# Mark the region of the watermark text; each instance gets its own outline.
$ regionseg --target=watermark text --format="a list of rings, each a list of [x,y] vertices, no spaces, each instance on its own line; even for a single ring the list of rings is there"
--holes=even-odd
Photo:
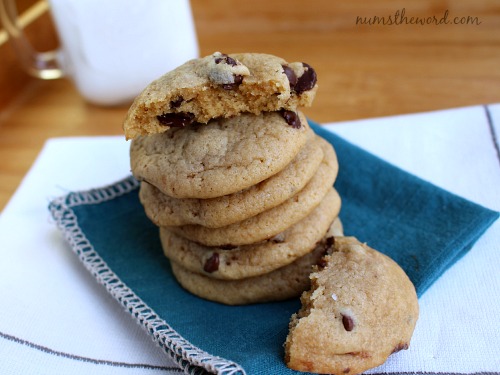
[[[448,10],[445,11],[442,16],[436,16],[434,15],[426,17],[419,17],[407,16],[405,8],[398,10],[391,14],[384,16],[374,16],[368,17],[356,16],[356,25],[381,25],[385,26],[412,25],[479,25],[483,22],[478,17],[470,16],[459,16],[451,17]]]

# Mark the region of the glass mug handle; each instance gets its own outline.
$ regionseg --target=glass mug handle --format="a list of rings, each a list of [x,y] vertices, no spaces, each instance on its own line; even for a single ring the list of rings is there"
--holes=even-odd
[[[39,52],[35,50],[26,37],[18,21],[17,9],[14,0],[0,0],[0,19],[11,41],[17,55],[24,69],[32,76],[43,79],[55,79],[63,77],[65,74],[57,59],[59,51],[55,50],[44,52]]]

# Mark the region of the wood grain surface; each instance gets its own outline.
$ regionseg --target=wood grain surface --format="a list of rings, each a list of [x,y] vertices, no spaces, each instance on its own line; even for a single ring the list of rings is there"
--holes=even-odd
[[[317,70],[320,88],[313,106],[304,112],[318,122],[349,120],[433,110],[478,104],[500,102],[500,4],[497,0],[411,1],[379,0],[365,1],[357,0],[340,2],[328,0],[262,0],[244,1],[212,0],[191,0],[199,42],[201,56],[215,52],[263,52],[278,55],[289,61],[305,61]],[[119,135],[127,106],[108,108],[95,106],[82,101],[69,80],[42,81],[26,77],[19,79],[19,67],[7,66],[7,43],[0,50],[1,98],[5,98],[0,117],[0,211],[4,207],[38,154],[46,139],[51,137],[89,135]]]

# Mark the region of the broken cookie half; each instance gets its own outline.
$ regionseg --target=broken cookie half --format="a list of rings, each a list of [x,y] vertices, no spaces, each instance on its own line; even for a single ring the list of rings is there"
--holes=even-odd
[[[152,82],[135,100],[128,111],[123,127],[126,138],[133,139],[140,135],[161,133],[173,127],[183,127],[193,123],[208,123],[211,119],[232,117],[245,113],[259,114],[263,112],[271,112],[280,111],[290,125],[295,122],[297,108],[311,106],[317,89],[317,78],[315,70],[308,64],[300,62],[289,63],[281,58],[269,54],[253,53],[227,54],[216,52],[211,55],[189,61]]]
[[[325,256],[311,275],[311,289],[303,293],[301,299],[302,307],[298,313],[292,316],[289,333],[285,343],[285,360],[288,367],[295,370],[318,373],[339,374],[357,374],[382,364],[392,353],[408,348],[418,316],[418,301],[414,286],[405,273],[392,259],[360,242],[355,237],[336,237],[332,252]]]

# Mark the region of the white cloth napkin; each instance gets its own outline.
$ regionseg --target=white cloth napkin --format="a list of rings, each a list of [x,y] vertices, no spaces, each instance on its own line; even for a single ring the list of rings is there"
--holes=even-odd
[[[131,318],[106,292],[82,266],[51,221],[47,206],[51,199],[71,191],[84,190],[109,184],[129,175],[128,144],[122,137],[52,138],[46,144],[37,160],[0,217],[0,374],[89,374],[178,374],[176,367]],[[455,109],[426,113],[331,124],[327,127],[352,142],[416,175],[448,190],[489,208],[500,211],[500,104]],[[391,356],[386,364],[370,372],[376,373],[429,372],[468,374],[500,371],[500,280],[498,268],[500,264],[500,222],[496,222],[479,240],[471,251],[439,279],[420,299],[421,312],[410,349]]]

